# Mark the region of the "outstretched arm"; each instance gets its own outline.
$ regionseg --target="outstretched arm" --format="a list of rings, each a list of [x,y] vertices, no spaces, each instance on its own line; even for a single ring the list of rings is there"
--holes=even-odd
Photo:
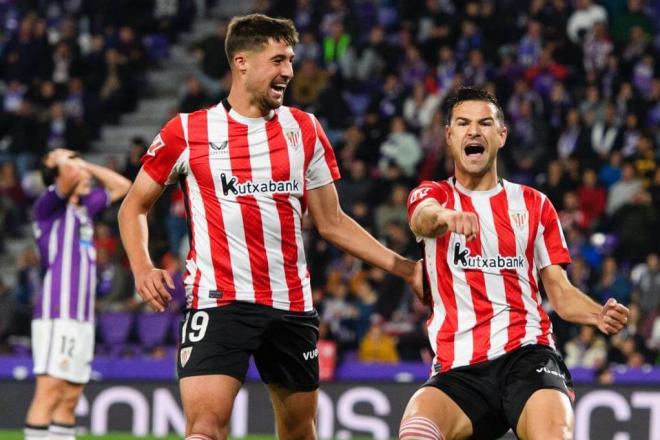
[[[413,288],[416,294],[422,297],[422,285],[421,264],[405,258],[385,247],[351,218],[341,210],[334,182],[326,185],[307,191],[309,211],[319,233],[326,239],[348,253],[373,265],[405,279]]]
[[[85,161],[80,160],[84,166],[92,175],[109,193],[111,201],[113,202],[125,196],[129,190],[131,183],[128,179],[116,172],[108,168]]]
[[[605,334],[616,334],[627,325],[629,310],[611,297],[603,307],[571,284],[567,277],[566,272],[561,266],[554,264],[541,269],[541,278],[550,302],[561,318],[567,321],[579,324],[584,324],[596,326]]]
[[[164,285],[174,289],[174,282],[166,271],[155,268],[148,251],[148,227],[147,216],[153,205],[163,192],[164,186],[153,180],[143,169],[138,174],[135,181],[123,202],[120,208],[118,216],[121,239],[127,254],[134,277],[137,292],[154,310],[162,311],[166,309],[171,297]]]
[[[475,238],[479,228],[479,223],[476,214],[469,212],[463,212],[457,211],[443,207],[437,200],[431,199],[426,199],[419,204],[415,209],[410,220],[410,226],[412,231],[419,237],[434,238],[442,235],[449,231],[465,235],[468,241]]]

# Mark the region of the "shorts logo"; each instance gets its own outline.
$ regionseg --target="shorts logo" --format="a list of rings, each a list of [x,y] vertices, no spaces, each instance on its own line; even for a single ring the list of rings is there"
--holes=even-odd
[[[520,229],[524,228],[528,223],[528,210],[516,211],[510,210],[509,213],[510,218],[513,225]]]
[[[68,359],[62,359],[62,361],[60,363],[60,369],[63,371],[68,371],[69,369],[69,363]]]
[[[180,358],[181,366],[184,368],[190,358],[192,349],[194,347],[185,347],[180,350]]]
[[[540,374],[541,373],[550,374],[559,377],[563,380],[565,380],[565,375],[555,371],[549,369],[544,366],[545,367],[543,367],[536,369],[536,372]]]
[[[318,357],[319,351],[318,353],[318,349],[314,349],[314,350],[306,352],[303,353],[303,358],[306,360],[310,360]]]

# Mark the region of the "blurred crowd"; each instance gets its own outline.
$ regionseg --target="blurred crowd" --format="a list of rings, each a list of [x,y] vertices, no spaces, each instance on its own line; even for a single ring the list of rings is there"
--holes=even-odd
[[[295,61],[295,76],[287,93],[287,103],[317,114],[333,143],[343,176],[337,184],[343,208],[389,247],[408,257],[419,258],[419,249],[406,224],[406,194],[420,181],[445,179],[453,169],[444,138],[444,100],[448,93],[462,85],[481,86],[496,94],[504,110],[510,134],[498,164],[501,177],[540,189],[546,193],[558,211],[573,260],[567,271],[572,282],[600,303],[612,297],[631,307],[631,321],[623,333],[609,339],[590,328],[563,323],[552,314],[558,345],[570,367],[590,367],[606,372],[609,365],[660,365],[660,234],[660,84],[660,3],[640,0],[328,0],[254,0],[251,11],[293,18],[300,35]],[[27,220],[37,185],[29,178],[30,163],[47,149],[62,146],[85,150],[101,123],[115,123],[117,115],[134,107],[148,68],[166,68],[166,57],[158,66],[145,43],[150,32],[171,41],[173,22],[183,29],[192,15],[169,21],[152,16],[144,21],[117,11],[99,11],[110,2],[80,2],[33,1],[61,7],[56,19],[0,2],[0,17],[6,36],[0,47],[3,90],[0,130],[0,191],[3,234],[18,234]],[[340,252],[318,236],[311,225],[305,225],[307,253],[316,304],[322,319],[321,337],[335,344],[340,356],[349,355],[366,362],[429,361],[431,354],[424,329],[428,311],[400,280]],[[179,111],[189,112],[215,103],[229,91],[230,75],[223,44],[228,21],[219,18],[215,32],[189,46],[199,65],[181,89]],[[115,215],[110,209],[97,225],[96,238],[99,251],[99,311],[140,309],[117,235]],[[181,281],[187,244],[185,213],[181,191],[173,187],[155,208],[151,253]],[[19,258],[16,284],[0,287],[0,301],[8,301],[10,291],[18,309],[27,311],[39,281],[35,252],[29,248]],[[133,179],[149,140],[136,138],[128,150],[123,173]],[[179,288],[173,308],[184,308],[183,291]],[[124,2],[124,8],[138,8],[143,2]],[[64,12],[68,3],[81,4],[77,10]]]

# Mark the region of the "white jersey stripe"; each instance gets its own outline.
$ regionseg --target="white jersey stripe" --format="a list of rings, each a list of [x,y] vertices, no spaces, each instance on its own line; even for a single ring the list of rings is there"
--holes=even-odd
[[[469,364],[473,356],[473,338],[472,329],[476,322],[476,318],[472,301],[472,294],[464,273],[452,271],[453,286],[456,300],[457,316],[457,327],[454,342],[454,360],[452,364],[452,368],[462,365]],[[449,243],[449,249],[452,249],[456,242],[460,242],[465,246],[465,237],[461,235],[452,233]],[[461,210],[461,204],[460,197],[454,189],[455,210]],[[447,251],[447,263],[450,268],[453,264],[453,254]]]
[[[70,311],[71,281],[71,277],[73,246],[73,237],[75,222],[75,216],[72,205],[68,204],[66,208],[65,220],[64,227],[65,227],[63,241],[62,272],[62,278],[60,288],[60,317],[65,318],[70,318]]]
[[[537,310],[537,305],[528,278],[528,272],[527,267],[520,267],[515,269],[518,275],[518,280],[522,293],[522,299],[526,312],[526,318],[525,335],[523,340],[523,344],[533,342],[541,334],[540,317]],[[515,212],[526,212],[527,208],[524,197],[521,185],[511,185],[507,182],[505,186],[510,211]],[[529,222],[525,222],[521,225],[512,225],[516,240],[516,247],[517,255],[524,256],[528,245],[530,225]]]
[[[241,208],[236,196],[231,193],[224,195],[221,184],[215,184],[216,196],[220,201],[220,208],[222,212],[223,222],[222,226],[226,232],[236,295],[236,300],[254,302],[255,300],[248,248],[245,236],[244,222]],[[227,113],[221,104],[209,110],[208,114],[209,136],[209,141],[221,143],[229,139],[229,130]],[[221,176],[218,170],[231,170],[232,168],[229,151],[210,156],[211,171],[214,175],[215,182],[221,182]],[[232,149],[231,144],[227,148]],[[203,270],[203,274],[208,273]]]
[[[88,299],[86,285],[89,281],[88,277],[89,267],[89,258],[86,254],[92,251],[86,247],[82,254],[80,261],[80,268],[79,283],[78,292],[79,296],[78,299],[76,315],[76,319],[81,321],[85,319],[84,314],[85,306]],[[92,292],[93,296],[96,292]]]
[[[490,347],[488,351],[488,358],[492,359],[501,354],[508,340],[508,334],[507,330],[510,318],[509,307],[506,298],[504,281],[499,269],[483,270],[487,296],[491,302],[493,310],[493,315],[491,319],[490,332]],[[499,247],[495,233],[496,229],[491,207],[489,197],[473,197],[472,201],[480,220],[482,253],[486,255],[494,255],[498,253]]]
[[[445,320],[446,314],[444,304],[439,294],[438,277],[436,257],[437,248],[437,240],[425,240],[424,246],[425,252],[425,261],[429,262],[426,266],[433,302],[433,314],[428,325],[428,331],[429,335],[436,335]],[[435,354],[438,350],[436,338],[430,338],[430,343]]]
[[[255,195],[255,199],[259,208],[261,219],[265,251],[268,265],[270,288],[273,293],[272,300],[278,303],[275,307],[281,309],[289,309],[288,288],[286,281],[281,243],[282,237],[280,220],[276,205],[272,197],[264,195]],[[251,172],[254,180],[259,181],[272,180],[272,166],[269,151],[268,138],[264,120],[259,125],[249,127],[248,136],[250,155]],[[288,292],[286,296],[276,294],[284,291]]]

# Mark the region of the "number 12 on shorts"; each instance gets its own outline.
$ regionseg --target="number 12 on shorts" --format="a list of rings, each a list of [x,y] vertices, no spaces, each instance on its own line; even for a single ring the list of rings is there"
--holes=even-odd
[[[207,330],[209,319],[208,313],[204,311],[197,311],[193,312],[188,312],[182,327],[182,336],[181,345],[185,344],[187,337],[189,342],[197,342],[203,339]],[[190,330],[188,330],[188,325],[190,322]]]

